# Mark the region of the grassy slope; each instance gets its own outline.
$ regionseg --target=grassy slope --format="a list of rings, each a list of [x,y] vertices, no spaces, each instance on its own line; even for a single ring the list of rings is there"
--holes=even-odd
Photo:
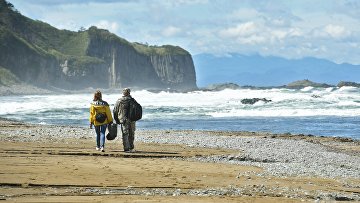
[[[188,55],[189,53],[185,50],[177,46],[166,45],[162,46],[150,46],[138,43],[133,43],[132,46],[140,53],[147,55],[161,55],[159,56],[168,55]]]
[[[61,62],[67,59],[71,61],[75,65],[71,68],[87,68],[84,64],[93,63],[98,63],[99,59],[92,57],[86,56],[86,52],[89,42],[88,32],[75,32],[57,29],[46,23],[28,18],[15,11],[14,8],[3,6],[7,3],[1,0],[0,1],[0,41],[4,46],[8,44],[7,46],[15,41],[20,42],[31,49],[28,49],[41,55],[46,58],[50,56],[54,56]]]
[[[20,81],[12,72],[7,69],[4,68],[0,66],[0,85],[3,86],[9,86],[17,84],[21,83],[20,82]]]
[[[74,34],[66,39],[63,43],[62,46],[59,46],[61,51],[65,54],[69,55],[80,56],[85,56],[86,54],[86,50],[89,44],[89,37],[87,32],[77,32],[79,33]]]

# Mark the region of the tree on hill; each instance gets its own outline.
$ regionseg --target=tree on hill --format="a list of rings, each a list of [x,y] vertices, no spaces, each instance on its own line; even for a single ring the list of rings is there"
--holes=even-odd
[[[16,10],[13,4],[9,2],[8,2],[5,0],[0,0],[0,8],[4,8],[11,9],[13,11],[18,13],[18,10]]]

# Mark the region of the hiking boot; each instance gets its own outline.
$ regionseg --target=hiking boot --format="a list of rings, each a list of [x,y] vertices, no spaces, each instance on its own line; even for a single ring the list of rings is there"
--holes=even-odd
[[[99,151],[101,149],[98,147],[96,147],[96,150]]]
[[[105,152],[104,147],[101,147],[100,150],[101,152]]]
[[[131,149],[129,150],[131,153],[135,153],[137,151],[135,149]]]

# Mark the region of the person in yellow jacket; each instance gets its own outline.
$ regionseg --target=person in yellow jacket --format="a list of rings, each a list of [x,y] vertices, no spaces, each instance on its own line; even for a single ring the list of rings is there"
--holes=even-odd
[[[96,139],[96,150],[104,152],[105,142],[105,132],[108,124],[111,124],[113,121],[112,114],[111,114],[109,106],[107,102],[102,100],[102,94],[99,90],[94,93],[93,102],[91,103],[90,110],[90,128],[95,125]]]

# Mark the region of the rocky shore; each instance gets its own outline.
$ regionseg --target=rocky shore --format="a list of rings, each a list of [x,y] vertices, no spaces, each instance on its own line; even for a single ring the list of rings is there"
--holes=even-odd
[[[44,88],[40,88],[35,86],[22,83],[20,84],[12,85],[8,86],[0,85],[0,96],[24,95],[46,95],[67,94],[88,93],[92,93],[96,91],[98,89],[90,88],[75,90],[67,90],[53,87],[45,89]],[[110,89],[102,89],[100,88],[101,91],[105,93],[118,93],[122,91],[119,89],[114,88]]]
[[[21,84],[15,84],[17,85],[6,86],[0,85],[0,96],[19,95],[23,95],[36,94],[41,95],[45,94],[49,94],[53,93],[52,91],[39,88],[35,87],[31,85]]]
[[[216,202],[220,201],[233,202],[247,201],[258,202],[351,201],[360,201],[360,141],[343,138],[329,138],[306,135],[273,134],[253,132],[233,132],[154,130],[136,132],[136,153],[129,154],[122,152],[121,141],[119,137],[114,141],[107,141],[105,154],[94,150],[94,130],[70,126],[48,126],[27,124],[1,119],[0,124],[0,140],[2,147],[0,154],[2,158],[0,173],[0,198],[10,201],[24,201],[33,200],[39,202],[43,199],[59,201],[58,196],[70,201],[92,200],[110,202],[115,202],[120,198],[129,202],[148,199],[157,202]],[[97,173],[92,172],[94,168],[102,169]]]

